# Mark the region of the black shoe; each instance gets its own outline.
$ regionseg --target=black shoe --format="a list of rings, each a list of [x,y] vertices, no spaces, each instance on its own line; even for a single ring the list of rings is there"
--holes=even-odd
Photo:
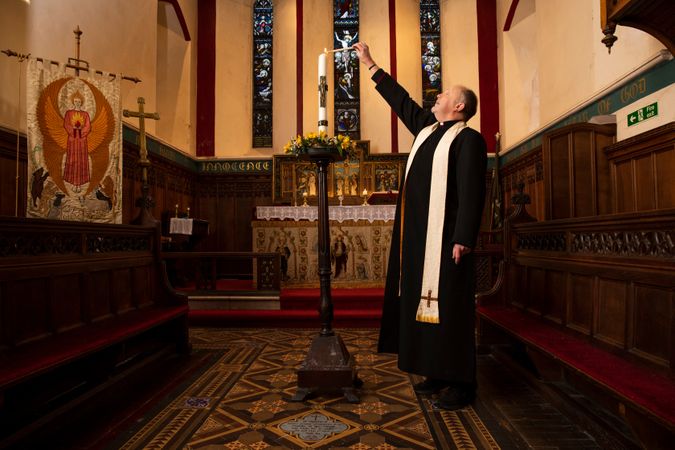
[[[447,389],[443,390],[436,401],[432,402],[432,407],[435,409],[441,409],[451,411],[461,409],[472,404],[475,399],[475,391],[473,390],[454,387],[448,387]]]
[[[430,395],[435,394],[439,392],[444,388],[448,387],[450,383],[446,381],[442,380],[435,379],[427,377],[424,381],[417,383],[413,386],[414,391],[418,394],[423,395]]]

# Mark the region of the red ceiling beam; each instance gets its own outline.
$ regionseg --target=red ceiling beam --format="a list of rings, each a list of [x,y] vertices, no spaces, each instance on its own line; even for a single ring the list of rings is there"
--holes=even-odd
[[[157,1],[169,3],[173,8],[175,12],[183,32],[184,37],[185,41],[190,41],[191,39],[187,23],[183,14],[178,0],[159,0]]]

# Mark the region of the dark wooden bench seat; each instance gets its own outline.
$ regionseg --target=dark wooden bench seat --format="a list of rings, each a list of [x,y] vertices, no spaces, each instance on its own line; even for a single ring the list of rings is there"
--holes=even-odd
[[[587,339],[575,336],[537,318],[518,310],[505,307],[493,306],[491,307],[478,307],[477,312],[480,318],[507,332],[530,348],[535,349],[561,364],[566,368],[590,380],[600,388],[609,392],[620,401],[633,405],[660,422],[666,427],[675,431],[675,383],[672,379],[646,367],[627,360],[593,344]]]
[[[66,408],[109,380],[128,373],[156,355],[189,350],[187,317],[189,310],[186,295],[176,292],[169,286],[160,253],[160,233],[158,227],[99,224],[2,217],[0,221],[0,446],[20,437],[58,409]]]
[[[188,311],[188,305],[182,305],[162,308],[154,307],[128,313],[113,320],[103,321],[90,328],[79,328],[67,333],[61,333],[49,338],[20,346],[4,352],[0,356],[0,389],[4,389],[33,377],[37,377],[51,370],[100,351],[114,346],[162,325],[185,316]]]
[[[523,214],[522,209],[505,222],[504,270],[497,287],[477,296],[477,323],[479,344],[488,345],[508,344],[522,348],[542,379],[555,382],[565,382],[629,426],[640,445],[646,448],[671,448],[675,434],[675,273],[675,209],[536,222]]]

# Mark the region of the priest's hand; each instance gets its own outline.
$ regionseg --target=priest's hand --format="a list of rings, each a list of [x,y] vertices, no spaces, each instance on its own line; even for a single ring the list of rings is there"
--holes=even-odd
[[[457,243],[455,243],[453,249],[453,257],[455,264],[459,264],[462,256],[471,252],[471,248],[462,245]]]
[[[358,42],[353,45],[354,49],[355,49],[358,57],[362,64],[369,68],[369,70],[373,68],[377,68],[377,66],[370,54],[369,47],[363,42]]]

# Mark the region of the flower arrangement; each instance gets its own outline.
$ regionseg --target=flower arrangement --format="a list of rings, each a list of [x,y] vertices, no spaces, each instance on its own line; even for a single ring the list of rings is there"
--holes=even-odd
[[[341,156],[348,156],[352,154],[357,144],[351,140],[349,136],[339,134],[333,137],[328,137],[324,130],[318,133],[312,132],[304,136],[299,135],[294,139],[290,140],[283,148],[285,153],[297,155],[305,154],[309,148],[316,147],[331,147],[336,149]]]

